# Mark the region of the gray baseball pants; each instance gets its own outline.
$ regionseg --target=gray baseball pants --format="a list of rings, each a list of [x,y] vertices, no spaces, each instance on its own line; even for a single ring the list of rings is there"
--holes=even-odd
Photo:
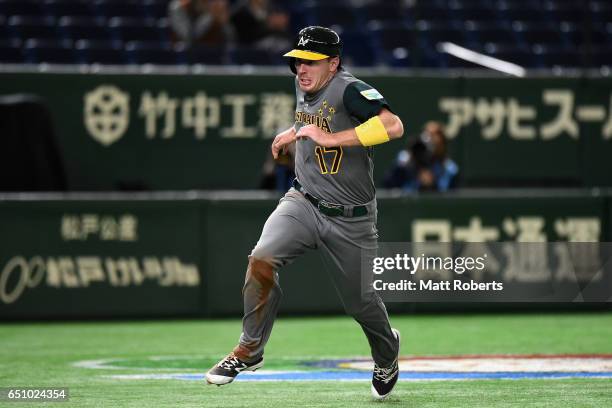
[[[243,361],[254,361],[262,356],[276,317],[282,293],[278,280],[278,270],[309,249],[323,248],[329,255],[336,267],[330,269],[335,287],[342,301],[345,311],[360,324],[369,342],[373,359],[379,366],[386,367],[393,363],[397,355],[398,345],[392,332],[385,306],[371,286],[362,293],[361,260],[362,250],[369,256],[376,256],[377,245],[376,212],[375,200],[369,204],[368,214],[360,217],[329,217],[321,213],[299,192],[292,188],[288,191],[265,223],[261,236],[250,256],[243,291],[244,308],[243,331],[234,352]]]

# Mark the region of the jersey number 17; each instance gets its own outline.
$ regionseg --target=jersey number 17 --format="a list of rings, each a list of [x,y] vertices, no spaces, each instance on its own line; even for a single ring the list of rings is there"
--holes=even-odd
[[[343,152],[342,147],[327,147],[315,146],[315,154],[317,158],[321,173],[324,174],[336,174],[338,171],[341,163]],[[326,162],[326,157],[332,155],[333,155],[330,169]]]

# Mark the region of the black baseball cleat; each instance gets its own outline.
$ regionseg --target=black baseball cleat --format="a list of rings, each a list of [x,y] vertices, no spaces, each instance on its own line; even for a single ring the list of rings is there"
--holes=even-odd
[[[232,353],[231,353],[223,359],[207,372],[205,377],[208,384],[214,384],[219,386],[231,383],[240,372],[247,371],[255,371],[263,366],[264,362],[263,357],[253,362],[245,362],[241,360]]]
[[[396,329],[391,329],[398,342],[398,353],[396,358],[392,364],[388,367],[380,367],[375,363],[373,374],[371,390],[373,397],[378,400],[382,400],[390,395],[398,379],[399,375],[398,358],[399,360],[400,332]]]

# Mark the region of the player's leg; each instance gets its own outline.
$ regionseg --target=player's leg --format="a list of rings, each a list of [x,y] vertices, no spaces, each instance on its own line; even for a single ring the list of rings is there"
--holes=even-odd
[[[375,215],[358,219],[347,220],[342,218],[330,219],[326,233],[322,237],[322,244],[328,252],[333,263],[329,268],[337,291],[340,296],[346,312],[354,318],[361,326],[368,340],[376,367],[373,378],[373,395],[378,398],[384,398],[389,394],[398,378],[399,332],[391,328],[385,305],[371,285],[362,285],[363,279],[370,283],[372,279],[371,271],[363,271],[368,276],[362,276],[361,265],[363,256],[372,258],[376,256],[377,240],[377,232],[375,226]],[[376,394],[374,389],[376,385]]]
[[[207,382],[219,385],[226,384],[232,381],[239,372],[258,369],[263,363],[263,352],[270,335],[282,294],[278,279],[278,270],[308,249],[315,248],[317,240],[313,207],[300,193],[290,190],[281,200],[278,206],[265,223],[261,236],[249,258],[243,291],[244,310],[243,329],[238,345],[234,348],[233,352],[220,362],[207,373]]]

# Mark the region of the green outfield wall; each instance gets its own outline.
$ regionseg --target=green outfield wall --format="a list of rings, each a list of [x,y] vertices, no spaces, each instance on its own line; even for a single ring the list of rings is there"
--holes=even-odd
[[[128,189],[174,190],[189,189],[256,189],[271,139],[277,132],[293,123],[295,101],[291,74],[252,75],[19,73],[0,72],[0,94],[28,93],[43,97],[51,112],[70,190],[86,191]],[[397,153],[428,119],[446,123],[452,156],[460,164],[463,185],[480,186],[515,185],[612,186],[612,78],[578,78],[436,77],[369,74],[360,76],[381,91],[405,124],[406,138],[375,148],[376,177],[379,183]]]
[[[238,316],[242,312],[241,291],[248,254],[256,242],[266,219],[279,198],[258,193],[192,193],[44,195],[8,194],[0,196],[0,319],[50,318],[194,316]],[[612,191],[599,190],[520,190],[463,192],[446,195],[395,197],[382,193],[379,202],[378,228],[381,242],[431,241],[600,242],[612,242]],[[279,279],[284,292],[281,313],[336,313],[343,311],[319,253],[309,253],[281,271]],[[411,311],[416,306],[408,303],[390,303],[390,311]],[[514,281],[529,286],[530,274],[539,271],[526,269]],[[458,305],[430,304],[437,310],[456,310]],[[517,304],[506,307],[528,309],[529,305]]]

